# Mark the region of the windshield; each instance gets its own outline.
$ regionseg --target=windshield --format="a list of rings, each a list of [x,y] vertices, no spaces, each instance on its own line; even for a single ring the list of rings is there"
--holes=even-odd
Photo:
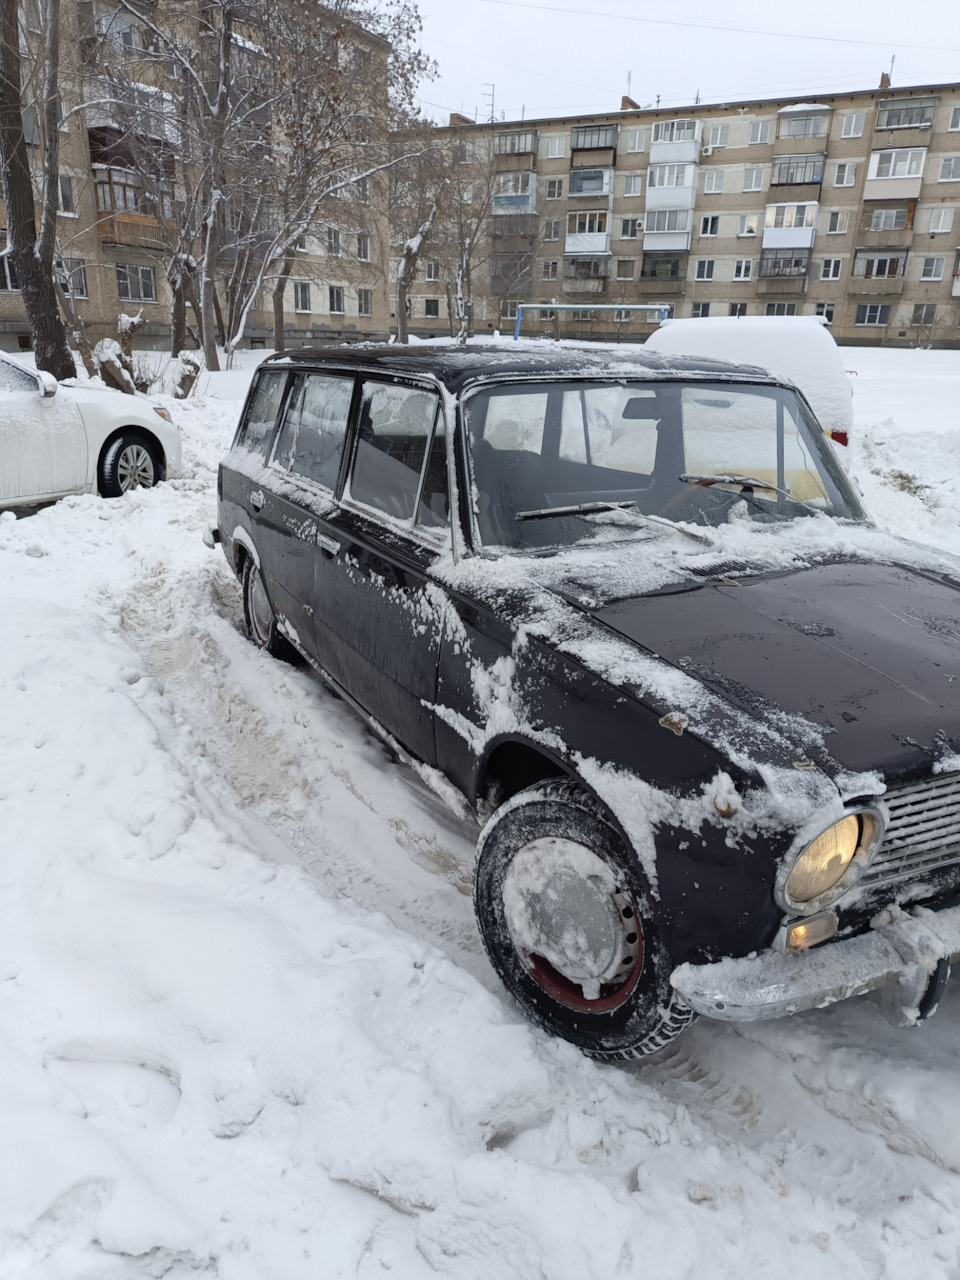
[[[565,546],[598,533],[598,522],[630,523],[645,516],[712,527],[734,518],[764,522],[785,521],[820,513],[863,520],[863,511],[817,422],[793,391],[772,386],[699,382],[571,382],[505,384],[477,391],[465,402],[464,414],[473,462],[478,526],[483,544],[515,548]]]

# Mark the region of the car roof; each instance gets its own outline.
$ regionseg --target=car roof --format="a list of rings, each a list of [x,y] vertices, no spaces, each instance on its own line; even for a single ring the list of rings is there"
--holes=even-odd
[[[334,366],[344,369],[376,370],[395,375],[429,376],[441,382],[451,393],[457,394],[469,384],[488,379],[555,377],[674,379],[686,377],[731,379],[776,384],[783,381],[758,367],[705,358],[654,354],[634,345],[622,351],[594,346],[565,345],[561,348],[519,343],[516,349],[509,347],[438,345],[424,343],[410,346],[360,344],[300,349],[271,355],[263,365]]]

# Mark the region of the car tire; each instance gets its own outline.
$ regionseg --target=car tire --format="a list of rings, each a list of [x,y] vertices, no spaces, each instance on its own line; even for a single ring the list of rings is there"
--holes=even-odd
[[[292,663],[298,662],[298,655],[293,647],[279,631],[277,620],[263,584],[259,568],[251,555],[244,560],[241,577],[244,617],[248,637],[256,647],[264,650],[274,657]]]
[[[98,466],[98,489],[101,496],[110,498],[119,497],[135,488],[152,488],[159,482],[162,472],[162,455],[156,443],[140,432],[126,430],[118,437],[109,443],[103,451]]]
[[[479,839],[474,902],[482,940],[493,965],[510,994],[533,1021],[600,1061],[639,1059],[668,1044],[697,1016],[674,992],[669,981],[672,966],[648,907],[649,890],[638,861],[604,809],[582,785],[571,779],[553,779],[534,785],[508,800],[493,816]]]

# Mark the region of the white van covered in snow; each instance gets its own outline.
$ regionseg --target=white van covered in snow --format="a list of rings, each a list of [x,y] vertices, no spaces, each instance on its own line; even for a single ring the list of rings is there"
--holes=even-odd
[[[713,358],[758,366],[789,379],[802,391],[828,435],[842,446],[848,443],[853,421],[852,386],[844,367],[840,350],[820,317],[724,317],[718,318],[667,320],[646,340],[645,349],[665,354]]]

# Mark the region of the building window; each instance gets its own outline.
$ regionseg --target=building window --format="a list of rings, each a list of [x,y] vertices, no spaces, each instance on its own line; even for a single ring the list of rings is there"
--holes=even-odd
[[[796,315],[796,302],[770,302],[766,304],[765,313],[768,316],[792,316]]]
[[[356,115],[353,121],[353,134],[352,141],[358,145],[367,145],[369,142],[369,119],[364,115]]]
[[[897,230],[906,228],[907,224],[908,210],[904,208],[898,209],[890,208],[886,209],[875,209],[872,214],[870,230]]]
[[[719,215],[708,215],[701,218],[700,237],[714,237],[718,236],[719,230]]]
[[[728,316],[735,318],[745,317],[747,314],[747,303],[743,302],[735,302],[729,304],[728,311]]]
[[[705,172],[704,179],[704,193],[709,195],[723,192],[724,173],[723,169],[709,169]]]
[[[531,175],[530,171],[501,173],[495,175],[494,186],[494,196],[525,195],[529,194]]]
[[[933,119],[934,101],[919,102],[882,103],[878,110],[876,129],[887,129],[929,127]]]
[[[948,128],[952,131],[960,130],[960,107],[955,107],[952,111]]]
[[[823,318],[828,325],[833,323],[834,319],[836,304],[832,303],[818,302],[815,309],[815,314]]]
[[[331,314],[344,314],[345,309],[344,304],[344,290],[342,286],[331,286],[329,288],[329,310]]]
[[[687,185],[687,173],[690,166],[682,164],[651,165],[648,172],[648,183],[651,188],[662,187],[682,187]]]
[[[820,278],[823,280],[834,280],[840,278],[842,265],[842,259],[838,258],[827,258],[822,261]]]
[[[372,290],[368,288],[360,288],[358,291],[358,315],[361,317],[372,317]]]
[[[584,126],[574,127],[571,131],[571,149],[592,150],[616,147],[618,135],[618,126],[614,125],[607,126]]]
[[[783,156],[774,159],[771,177],[771,185],[817,184],[822,182],[823,174],[823,158],[819,156]]]
[[[119,298],[123,301],[157,301],[155,271],[153,267],[129,264],[117,264],[116,267]]]
[[[686,255],[681,256],[664,253],[645,253],[642,260],[641,271],[641,279],[679,279],[684,272],[686,265]]]
[[[635,276],[635,259],[617,259],[616,279],[621,280],[633,280]]]
[[[626,145],[626,149],[628,153],[636,153],[643,152],[645,148],[645,130],[637,128],[628,130],[626,136],[627,140]]]
[[[841,138],[860,138],[863,134],[865,118],[865,113],[861,112],[850,113],[845,114],[842,119]]]
[[[710,304],[707,302],[696,302],[692,304],[692,318],[708,318],[710,310]]]
[[[589,322],[595,322],[598,314],[592,310],[576,310],[570,313],[572,321]]]
[[[920,303],[914,305],[911,322],[912,326],[930,326],[934,324],[936,319],[936,303]]]
[[[827,132],[828,118],[824,115],[787,115],[780,118],[779,131],[780,137],[791,138],[805,138],[825,136]]]
[[[710,127],[709,140],[710,147],[724,148],[728,146],[729,132],[729,124],[715,124]]]
[[[357,237],[357,258],[361,261],[370,261],[370,238],[368,234],[363,233],[359,233]]]
[[[533,152],[537,149],[538,136],[536,131],[530,130],[495,135],[494,148],[494,154],[523,154]],[[562,148],[559,154],[563,154]]]
[[[777,204],[767,206],[765,217],[765,228],[811,228],[815,225],[816,204]]]
[[[744,178],[743,191],[760,191],[763,187],[763,167],[746,167],[744,173]]]
[[[760,257],[759,274],[761,278],[780,278],[785,277],[802,278],[808,275],[810,251],[787,249],[766,250]]]
[[[560,219],[556,218],[544,220],[544,241],[558,241],[560,238]]]
[[[572,279],[592,279],[605,278],[609,271],[609,260],[605,258],[570,258],[564,260],[564,277]]]
[[[552,280],[557,278],[559,263],[555,261],[542,261],[542,278],[546,280]]]
[[[660,122],[654,125],[653,136],[653,142],[670,142],[693,141],[696,137],[696,120],[675,120],[671,121]]]
[[[760,120],[751,122],[749,140],[750,144],[765,144],[769,142],[770,134],[770,120]]]
[[[458,159],[460,164],[468,164],[473,162],[474,158],[474,144],[469,141],[461,141],[458,148]]]
[[[750,280],[752,277],[752,259],[748,258],[746,259],[739,259],[735,260],[734,269],[734,280]]]
[[[296,313],[311,313],[311,288],[309,282],[303,281],[294,281],[294,304]]]
[[[341,254],[341,239],[339,229],[332,227],[327,227],[327,254],[338,258]]]
[[[702,259],[697,261],[695,275],[697,280],[705,281],[709,281],[713,279],[714,275],[715,260],[708,260]]]
[[[615,323],[620,324],[629,323],[631,318],[631,312],[627,309],[618,309],[613,312],[613,319]]]
[[[66,293],[75,298],[88,298],[88,293],[84,262],[80,259],[72,258],[65,258],[57,261],[58,277]]]
[[[624,176],[624,186],[623,193],[625,197],[638,196],[642,195],[643,185],[643,179],[642,174],[628,174]]]
[[[954,218],[954,208],[941,208],[932,210],[930,224],[930,234],[944,233],[948,233],[952,230]]]
[[[837,165],[834,186],[837,187],[851,187],[855,184],[857,165],[852,163],[842,163]]]
[[[434,282],[440,280],[440,263],[436,261],[427,261],[425,264],[425,280]]]
[[[738,236],[745,237],[756,236],[758,232],[759,219],[759,215],[755,213],[740,215],[739,222]]]
[[[369,181],[368,177],[364,176],[357,179],[353,184],[354,191],[356,199],[362,203],[369,203]]]
[[[567,224],[567,233],[571,235],[596,234],[606,233],[607,227],[607,211],[586,211],[581,213],[572,213],[568,215]]]
[[[939,182],[954,181],[960,181],[960,156],[947,157],[942,160]]]
[[[552,136],[547,139],[547,158],[562,158],[565,154],[565,142],[566,140],[564,136]]]
[[[589,195],[605,194],[609,189],[609,171],[604,169],[579,169],[571,172],[569,180],[569,192],[571,196],[578,195]]]
[[[906,254],[869,254],[859,253],[855,261],[853,272],[854,276],[872,279],[888,279],[897,277],[902,275]]]
[[[77,211],[76,206],[73,177],[65,174],[59,174],[59,211],[64,214],[75,215]]]
[[[889,323],[890,304],[862,304],[857,306],[855,324],[859,326],[885,326]]]
[[[425,318],[431,318],[435,319],[439,318],[439,299],[431,299],[429,298],[424,300],[424,312]]]
[[[846,234],[848,227],[848,212],[844,210],[835,210],[829,212],[827,218],[827,234]]]
[[[925,149],[906,149],[872,152],[868,177],[873,178],[897,178],[921,175],[925,156]]]
[[[937,281],[942,280],[944,272],[945,262],[945,257],[942,256],[924,257],[921,273],[921,279],[928,281]]]
[[[518,303],[515,301],[504,301],[501,305],[501,315],[503,319],[516,320],[518,312],[517,313]]]
[[[563,190],[563,179],[548,179],[546,185],[546,198],[549,200],[554,200],[562,198]]]
[[[636,239],[643,229],[643,220],[638,218],[624,218],[621,222],[621,228],[620,239]]]
[[[649,232],[686,232],[690,225],[690,210],[654,210],[647,213],[645,221],[645,230]]]

